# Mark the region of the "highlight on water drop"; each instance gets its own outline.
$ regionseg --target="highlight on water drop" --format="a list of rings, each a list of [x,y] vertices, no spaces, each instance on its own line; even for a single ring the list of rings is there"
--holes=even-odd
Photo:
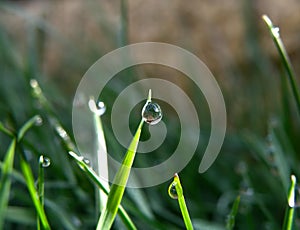
[[[42,166],[43,167],[45,168],[50,166],[51,162],[51,160],[49,158],[42,155],[41,155],[39,159],[39,162]]]

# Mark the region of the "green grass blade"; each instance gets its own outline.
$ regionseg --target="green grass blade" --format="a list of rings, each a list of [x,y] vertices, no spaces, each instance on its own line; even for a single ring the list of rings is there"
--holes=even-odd
[[[44,208],[44,168],[49,166],[50,162],[48,158],[47,158],[42,155],[41,155],[39,159],[39,163],[38,178],[38,197],[43,208]],[[38,230],[42,229],[41,222],[41,220],[39,216],[38,215],[37,222],[37,226]]]
[[[36,115],[26,122],[21,128],[18,133],[16,138],[13,138],[13,139],[6,153],[6,156],[3,165],[2,170],[2,174],[0,182],[0,229],[2,229],[3,228],[5,212],[8,204],[10,191],[11,183],[11,176],[13,169],[13,165],[16,146],[17,142],[19,142],[24,136],[27,130],[31,128],[40,118],[41,120],[40,116]],[[4,125],[0,125],[1,126],[1,130],[10,135],[12,135],[12,133],[2,126]]]
[[[17,136],[17,140],[18,142],[23,138],[25,134],[30,128],[36,124],[40,123],[41,117],[38,115],[36,115],[30,119],[22,126],[18,132]]]
[[[226,225],[226,229],[228,230],[232,230],[234,229],[236,214],[237,216],[240,200],[240,196],[238,196],[235,200],[233,206],[229,215],[228,216]]]
[[[96,145],[96,149],[94,157],[96,162],[97,162],[97,171],[99,175],[101,174],[104,178],[108,178],[108,174],[107,153],[107,149],[106,144],[101,117],[104,113],[106,109],[104,104],[102,101],[101,108],[98,108],[94,99],[90,99],[89,104],[90,110],[93,112],[93,116],[95,132],[96,136],[95,141]],[[96,196],[98,203],[97,207],[100,207],[100,210],[103,210],[107,202],[107,195],[100,189],[99,191],[98,189]],[[109,183],[101,178],[102,184],[102,185],[108,189],[109,189]]]
[[[285,230],[292,230],[292,228],[294,220],[295,203],[295,199],[296,193],[295,195],[296,189],[296,177],[293,175],[291,175],[291,183],[288,194],[288,205],[285,216],[283,227],[282,229]]]
[[[0,123],[0,131],[1,131],[11,137],[15,136],[14,135],[11,131],[6,128],[5,127],[1,121]]]
[[[10,190],[11,184],[11,176],[10,176],[12,172],[13,166],[14,157],[16,145],[16,139],[14,138],[11,142],[5,156],[6,156],[4,161],[1,174],[2,174],[0,182],[0,229],[3,229],[4,219],[9,199]]]
[[[279,28],[274,26],[272,22],[268,16],[267,15],[263,15],[263,19],[267,25],[270,31],[272,38],[281,58],[283,64],[288,76],[290,84],[291,84],[293,94],[295,98],[298,110],[299,114],[300,112],[300,95],[299,90],[297,86],[295,74],[289,58],[283,43],[280,37],[279,30]]]
[[[122,199],[130,172],[131,167],[133,163],[140,136],[142,128],[144,122],[145,121],[141,120],[136,132],[126,154],[121,166],[115,176],[114,181],[109,194],[107,204],[101,215],[97,226],[97,230],[103,230],[110,229],[112,225],[116,215],[117,211]]]
[[[175,174],[174,179],[170,186],[168,191],[171,198],[179,200],[178,201],[178,202],[183,218],[185,225],[187,230],[192,230],[194,229],[191,221],[190,216],[188,211],[183,193],[183,189],[181,184],[180,181],[178,174]],[[175,187],[175,191],[174,189]]]
[[[108,196],[109,192],[109,188],[108,190],[102,183],[102,180],[91,167],[90,167],[83,161],[83,157],[79,156],[75,153],[71,151],[69,153],[73,158],[79,166],[85,173],[91,181],[92,181]],[[129,216],[125,210],[120,204],[119,206],[118,213],[121,219],[127,228],[128,229],[135,230],[136,228],[134,224]]]
[[[35,187],[33,174],[32,173],[30,166],[24,158],[23,155],[20,154],[20,163],[21,169],[25,178],[27,186],[28,189],[33,202],[41,222],[44,229],[50,229],[50,228],[44,209],[39,199],[39,197]]]

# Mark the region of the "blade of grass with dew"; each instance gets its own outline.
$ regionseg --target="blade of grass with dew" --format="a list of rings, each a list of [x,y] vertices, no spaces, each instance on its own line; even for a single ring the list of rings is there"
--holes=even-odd
[[[44,95],[38,83],[35,79],[30,80],[30,85],[32,89],[32,93],[33,95],[47,112],[47,116],[48,116],[50,122],[54,128],[56,132],[56,133],[61,139],[66,148],[69,152],[70,154],[70,151],[74,153],[73,155],[69,154],[76,160],[77,159],[73,156],[76,156],[80,158],[75,152],[77,152],[75,145],[66,131],[56,117],[50,104],[47,99]],[[132,221],[126,212],[123,208],[120,208],[121,212],[120,211],[120,216],[124,223],[128,228],[129,229],[136,229]],[[103,186],[98,177],[98,180],[94,180],[96,175],[96,173],[95,172],[93,176],[90,175],[92,174],[87,173],[88,176],[91,176],[92,179],[103,191],[105,191],[105,186]],[[87,169],[91,170],[91,167]],[[75,177],[74,179],[71,181],[75,181]],[[78,160],[77,163],[79,163]],[[84,165],[86,165],[85,162]],[[72,176],[73,178],[73,173]],[[107,193],[108,195],[108,190]]]
[[[38,197],[43,208],[44,208],[44,167],[47,167],[45,161],[46,159],[42,154],[39,159],[39,163],[38,178],[38,185],[37,183],[38,191]],[[41,221],[39,215],[37,218],[37,228],[38,230],[42,229],[41,225]]]
[[[34,178],[29,164],[27,162],[22,154],[20,154],[20,163],[21,169],[25,178],[27,186],[28,189],[33,202],[39,217],[42,225],[44,229],[50,229],[50,225],[49,224],[43,207],[37,195],[37,193],[34,182]]]
[[[76,148],[72,141],[71,141],[70,137],[62,126],[62,125],[57,118],[57,117],[50,103],[43,93],[43,92],[37,80],[33,79],[30,80],[30,85],[32,92],[33,97],[37,100],[40,105],[41,105],[42,109],[46,111],[46,115],[49,122],[54,128],[56,133],[65,141],[62,142],[66,145],[65,147],[69,150],[75,150]],[[59,154],[60,160],[65,163],[63,168],[66,175],[71,184],[77,184],[77,180],[72,170],[70,165],[68,163],[66,158]]]
[[[140,137],[143,124],[144,124],[144,119],[142,118],[134,136],[131,142],[120,167],[116,174],[110,191],[105,209],[102,212],[98,221],[97,230],[103,230],[110,229],[113,223],[123,196],[130,172],[135,156]],[[151,88],[148,94],[148,98],[146,104],[151,101]]]
[[[20,158],[20,166],[24,176],[26,183],[28,189],[35,207],[44,229],[50,229],[50,227],[43,207],[37,195],[37,192],[35,188],[34,178],[29,164],[28,163],[25,159],[25,154],[23,149],[21,145],[20,146],[21,151]],[[23,137],[28,129],[29,129],[41,119],[40,116],[36,115],[25,123],[20,130],[17,135],[17,141],[20,142]]]
[[[96,135],[95,141],[96,145],[96,152],[94,156],[96,158],[97,166],[97,170],[98,174],[105,178],[108,178],[108,173],[107,154],[107,150],[104,133],[102,124],[101,117],[105,112],[106,108],[103,102],[101,102],[101,107],[97,106],[95,101],[92,97],[89,101],[89,107],[93,115],[94,127]],[[107,196],[100,188],[97,192],[96,199],[99,203],[96,207],[100,207],[100,211],[98,213],[103,210],[106,204],[107,200]],[[102,185],[108,189],[109,189],[109,185],[108,182],[103,179],[101,179]]]
[[[110,190],[106,188],[102,183],[102,182],[101,178],[97,175],[95,171],[84,162],[82,157],[71,151],[69,153],[73,158],[81,169],[82,169],[91,181],[93,181],[108,197],[109,191]],[[122,206],[123,205],[119,205],[118,213],[123,222],[128,229],[132,229],[133,230],[137,229],[129,216],[125,210]]]
[[[293,175],[291,175],[291,184],[288,193],[288,205],[285,216],[284,221],[284,223],[282,229],[285,230],[292,230],[293,223],[294,219],[295,203],[295,199],[296,193],[295,195],[296,187],[296,177]]]
[[[235,219],[238,212],[239,205],[240,201],[240,196],[238,196],[235,200],[232,207],[230,214],[229,214],[226,223],[227,221],[226,225],[226,229],[229,230],[233,230],[235,223]]]
[[[178,201],[178,202],[183,218],[185,225],[187,230],[192,230],[194,229],[190,218],[183,193],[183,189],[181,184],[180,181],[178,174],[177,173],[174,175],[174,179],[172,183],[171,183],[168,191],[171,198],[179,200]],[[174,190],[175,187],[175,192]]]
[[[280,37],[279,28],[274,26],[272,22],[268,16],[266,15],[261,16],[267,25],[270,31],[272,38],[281,58],[281,60],[287,73],[294,97],[296,101],[296,102],[299,114],[300,112],[300,95],[299,90],[297,86],[296,78],[294,72],[291,62],[287,53],[284,45]]]
[[[71,156],[75,159],[77,163],[81,168],[86,168],[82,165],[86,165],[82,160],[83,158],[75,153],[76,152],[77,152],[75,145],[72,141],[69,135],[59,122],[54,115],[51,115],[47,114],[51,117],[49,117],[50,122],[54,128],[56,133],[61,140],[62,140],[63,144],[70,155]],[[104,191],[107,196],[109,192],[110,191],[105,188],[107,187],[102,184],[101,180],[93,170],[89,167],[85,170],[86,173],[96,185],[98,185],[101,190]],[[123,222],[128,229],[136,229],[136,228],[131,219],[123,207],[120,207],[120,211],[119,214]],[[47,100],[42,94],[42,102],[48,104]],[[36,87],[39,85],[36,86],[37,82],[34,82],[35,88],[39,93],[40,89]],[[50,109],[50,105],[47,105],[46,108]]]

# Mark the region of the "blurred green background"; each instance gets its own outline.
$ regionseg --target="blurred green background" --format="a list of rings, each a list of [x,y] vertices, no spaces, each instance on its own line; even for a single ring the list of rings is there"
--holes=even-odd
[[[227,133],[221,153],[211,168],[203,174],[198,174],[198,167],[210,133],[210,121],[209,112],[204,98],[199,97],[198,89],[174,70],[154,65],[139,66],[120,73],[107,86],[101,97],[107,107],[107,112],[102,118],[109,151],[122,155],[126,150],[116,142],[111,130],[110,111],[116,97],[130,83],[149,76],[173,76],[167,78],[188,91],[201,117],[201,141],[192,160],[180,175],[191,217],[196,229],[205,226],[209,229],[224,229],[226,218],[236,197],[241,194],[241,202],[236,220],[236,229],[281,229],[287,202],[286,196],[292,173],[300,177],[299,139],[300,135],[300,118],[281,63],[266,26],[260,18],[265,12],[280,27],[281,35],[295,68],[296,75],[300,73],[299,63],[300,59],[300,2],[289,0],[237,1],[233,0],[225,1],[146,1],[65,1],[1,1],[0,6],[0,121],[9,129],[16,130],[33,115],[40,114],[44,121],[43,126],[32,128],[25,137],[28,159],[36,176],[38,156],[43,153],[51,159],[51,166],[45,170],[45,209],[53,229],[92,229],[96,226],[98,215],[95,205],[95,192],[94,187],[71,159],[55,134],[47,118],[47,112],[42,109],[32,95],[29,83],[31,79],[37,79],[45,95],[50,102],[59,120],[72,136],[71,109],[74,95],[81,78],[91,65],[103,55],[119,47],[136,42],[150,41],[170,43],[186,49],[198,56],[209,68],[217,79],[223,93],[227,110]],[[169,182],[151,188],[126,190],[123,205],[140,229],[184,229],[183,223],[177,202],[169,198],[167,192]],[[12,185],[5,229],[33,229],[35,225],[34,208],[25,184],[15,178]],[[147,160],[149,164],[156,162],[155,157],[163,159],[172,153],[180,131],[177,113],[161,101],[161,107],[166,109],[164,120],[168,128],[168,137],[161,148],[153,153],[153,159]],[[11,139],[0,132],[0,158],[2,162]],[[138,123],[141,104],[133,109],[129,123],[133,133]],[[300,227],[299,213],[295,214],[296,229]],[[17,153],[14,165],[16,171],[20,171]],[[122,225],[118,219],[113,228],[122,230]],[[136,163],[143,164],[144,157],[139,156]],[[147,139],[149,135],[146,127],[142,138]]]

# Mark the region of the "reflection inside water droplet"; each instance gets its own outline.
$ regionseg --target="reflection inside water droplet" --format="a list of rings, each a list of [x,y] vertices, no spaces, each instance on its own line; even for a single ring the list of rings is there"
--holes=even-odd
[[[172,182],[169,187],[168,192],[169,196],[173,199],[178,199],[178,195],[176,189],[176,182]]]
[[[41,155],[39,161],[43,168],[44,167],[45,168],[50,166],[51,162],[49,158],[47,157],[43,157],[45,156]]]
[[[142,110],[142,116],[144,120],[144,121],[151,125],[155,125],[155,124],[159,123],[159,122],[162,118],[162,112],[160,106],[156,103],[149,102],[147,103],[146,103]]]

